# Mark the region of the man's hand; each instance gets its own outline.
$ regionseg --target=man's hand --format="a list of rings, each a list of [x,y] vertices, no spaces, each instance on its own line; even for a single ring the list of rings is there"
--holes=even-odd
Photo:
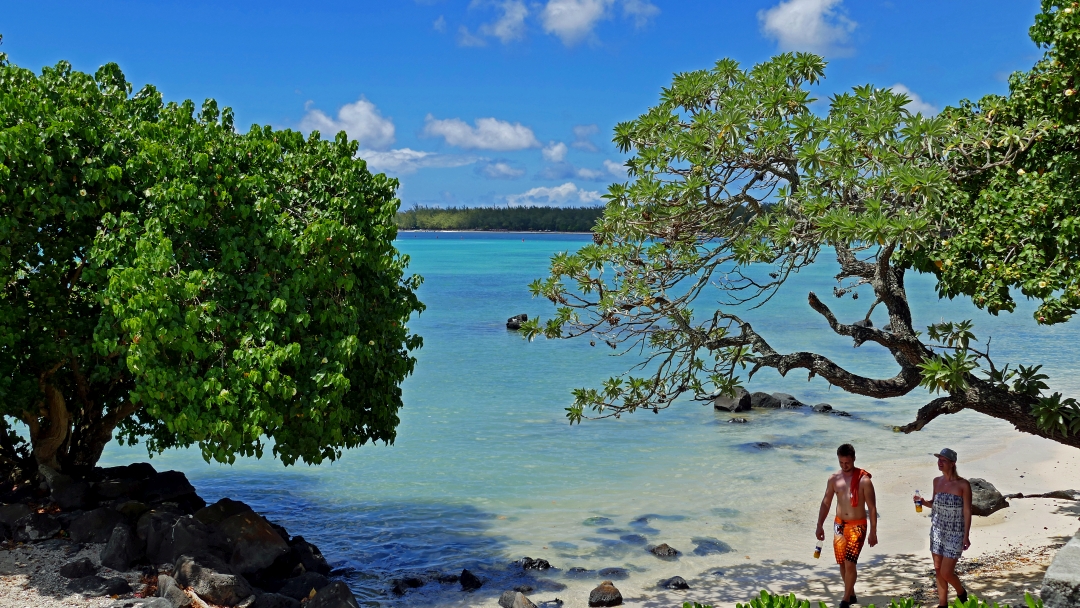
[[[872,530],[869,534],[868,539],[868,543],[870,547],[874,547],[878,544],[878,540],[876,530]]]
[[[817,540],[822,541],[825,539],[825,535],[824,530],[822,526],[818,526],[815,533]]]

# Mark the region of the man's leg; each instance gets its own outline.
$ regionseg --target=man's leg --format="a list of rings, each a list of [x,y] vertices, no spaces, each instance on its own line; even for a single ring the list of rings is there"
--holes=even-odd
[[[844,583],[845,589],[843,597],[843,601],[849,601],[855,595],[854,588],[857,577],[857,566],[855,562],[845,560],[841,566],[842,576]]]

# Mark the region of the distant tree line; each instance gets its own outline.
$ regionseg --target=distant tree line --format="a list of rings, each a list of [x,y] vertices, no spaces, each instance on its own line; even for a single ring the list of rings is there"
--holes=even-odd
[[[406,211],[398,212],[396,218],[398,228],[405,230],[488,230],[578,232],[590,232],[603,213],[603,207],[564,208],[556,207],[510,207],[442,208],[418,206]]]

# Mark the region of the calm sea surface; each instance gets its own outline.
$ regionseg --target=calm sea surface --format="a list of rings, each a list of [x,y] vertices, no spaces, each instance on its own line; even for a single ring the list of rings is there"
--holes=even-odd
[[[750,389],[788,392],[809,403],[827,402],[854,415],[848,419],[794,411],[753,411],[750,424],[728,424],[729,415],[689,401],[665,411],[569,426],[564,416],[572,387],[593,386],[632,363],[584,340],[527,342],[504,328],[505,318],[518,313],[551,316],[549,303],[531,298],[525,285],[545,274],[551,254],[584,246],[589,235],[402,233],[397,246],[412,258],[411,270],[426,278],[419,295],[428,309],[410,325],[425,338],[416,373],[404,385],[404,404],[396,444],[365,446],[326,466],[284,468],[276,460],[244,460],[233,466],[207,465],[195,451],[174,451],[152,458],[157,469],[183,469],[208,502],[226,496],[242,500],[320,547],[361,598],[373,606],[422,602],[432,605],[492,604],[501,591],[527,580],[541,598],[593,587],[597,579],[580,580],[567,570],[617,567],[627,570],[627,585],[646,587],[662,575],[702,576],[747,559],[764,559],[770,547],[812,545],[806,521],[813,520],[826,472],[835,468],[834,446],[850,440],[859,450],[860,463],[895,463],[951,444],[962,453],[977,453],[992,438],[1015,434],[1008,425],[976,414],[949,416],[912,435],[895,435],[890,426],[908,422],[929,397],[924,391],[887,402],[846,395],[800,373],[784,378],[763,370]],[[821,262],[794,277],[778,298],[746,315],[777,350],[814,349],[862,373],[890,376],[897,371],[886,351],[871,344],[854,350],[849,340],[835,336],[806,303],[806,292],[815,290],[844,321],[860,319],[870,301],[829,298],[837,268],[826,255]],[[993,353],[999,362],[1043,363],[1054,388],[1075,396],[1080,390],[1076,372],[1080,325],[1039,328],[1031,320],[1032,304],[1022,303],[1019,313],[994,318],[961,301],[938,304],[929,279],[911,276],[908,289],[918,324],[927,325],[942,318],[976,318],[978,336],[993,335]],[[464,595],[453,585],[430,584],[400,600],[389,593],[390,578],[406,573],[458,573],[467,566],[489,581],[478,594]],[[524,556],[547,559],[559,569],[533,578],[506,565]],[[105,451],[103,466],[147,459],[141,446],[122,448],[113,444]],[[645,553],[646,545],[667,542],[685,553],[676,567]]]

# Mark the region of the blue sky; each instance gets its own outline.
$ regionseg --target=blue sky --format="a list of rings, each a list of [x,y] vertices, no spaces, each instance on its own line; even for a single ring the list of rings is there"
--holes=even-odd
[[[1005,92],[1008,73],[1030,67],[1041,54],[1026,35],[1039,4],[1037,0],[726,0],[666,2],[657,0],[421,0],[330,2],[71,2],[0,0],[0,33],[10,61],[34,70],[66,58],[78,69],[91,72],[104,62],[118,62],[136,88],[151,82],[170,100],[214,98],[235,110],[238,126],[256,123],[308,131],[316,127],[328,138],[342,128],[358,141],[372,169],[400,177],[403,207],[418,205],[596,204],[608,183],[621,179],[622,157],[610,142],[613,125],[645,112],[676,72],[710,67],[718,58],[731,57],[749,66],[783,50],[810,50],[824,55],[829,65],[819,98],[863,83],[902,87],[914,97],[914,107],[929,113],[962,99]]]

